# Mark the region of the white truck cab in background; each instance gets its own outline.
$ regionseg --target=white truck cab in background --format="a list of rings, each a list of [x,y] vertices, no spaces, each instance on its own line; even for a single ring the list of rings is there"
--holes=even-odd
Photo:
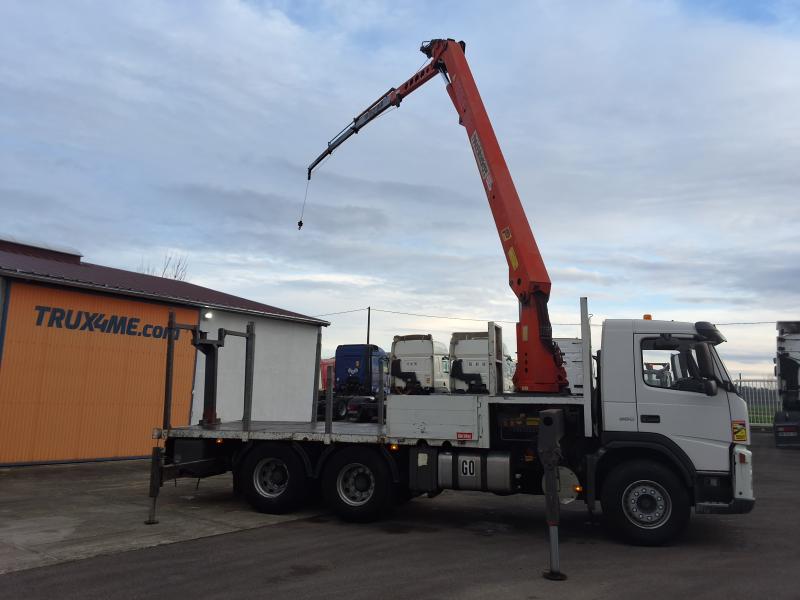
[[[456,332],[452,334],[450,344],[450,390],[455,393],[472,393],[479,394],[488,393],[489,369],[489,331],[479,331],[477,332]],[[509,353],[506,345],[502,343],[503,367],[503,392],[509,393],[513,391],[513,375],[516,368],[516,363]]]
[[[394,393],[409,394],[422,394],[436,392],[448,392],[450,388],[450,357],[447,347],[442,343],[433,339],[431,334],[394,336],[391,350],[390,363],[391,388]]]

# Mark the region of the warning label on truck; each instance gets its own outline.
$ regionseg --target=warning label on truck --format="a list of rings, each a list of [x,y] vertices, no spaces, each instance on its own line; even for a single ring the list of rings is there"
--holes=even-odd
[[[747,442],[747,428],[745,420],[736,420],[731,422],[732,430],[732,438],[734,442]]]
[[[482,179],[484,180],[487,190],[491,191],[493,184],[493,180],[484,153],[484,152],[476,130],[470,137],[470,141]]]

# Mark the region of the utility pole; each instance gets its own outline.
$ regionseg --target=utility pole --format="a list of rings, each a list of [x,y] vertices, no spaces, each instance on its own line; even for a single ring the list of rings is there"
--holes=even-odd
[[[366,308],[368,312],[367,325],[367,334],[366,338],[367,348],[367,352],[366,379],[368,387],[366,392],[367,396],[372,396],[372,364],[371,362],[372,354],[370,342],[371,313],[371,305]]]

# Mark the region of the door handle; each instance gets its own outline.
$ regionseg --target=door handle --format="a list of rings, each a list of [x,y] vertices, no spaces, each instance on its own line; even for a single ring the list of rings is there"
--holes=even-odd
[[[640,421],[643,423],[660,423],[660,415],[644,415],[644,414],[640,416]]]

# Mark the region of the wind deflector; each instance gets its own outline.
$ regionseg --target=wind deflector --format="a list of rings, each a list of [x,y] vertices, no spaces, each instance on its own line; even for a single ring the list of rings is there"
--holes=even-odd
[[[698,335],[703,339],[711,342],[715,345],[727,341],[725,337],[722,335],[714,324],[709,322],[695,322],[695,328]]]

